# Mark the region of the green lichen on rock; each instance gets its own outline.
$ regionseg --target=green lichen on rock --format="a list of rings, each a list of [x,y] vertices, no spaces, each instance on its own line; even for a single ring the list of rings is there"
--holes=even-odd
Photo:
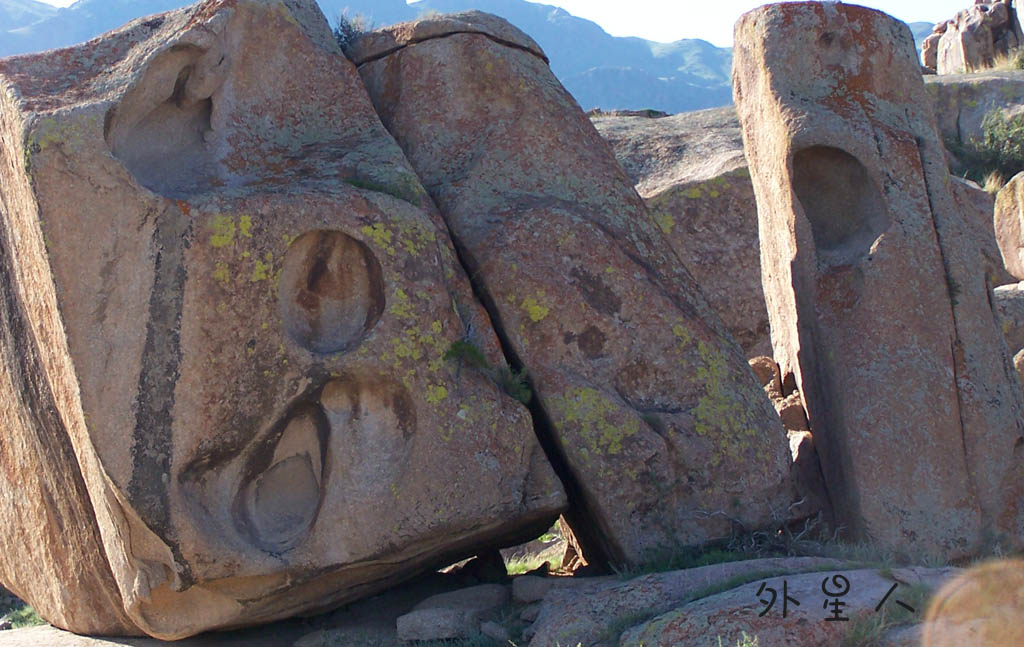
[[[536,297],[528,297],[524,298],[521,304],[521,308],[526,311],[531,321],[536,322],[540,322],[549,315],[550,309],[542,303],[546,295],[542,292]]]
[[[623,408],[610,400],[596,389],[586,387],[572,389],[552,399],[552,407],[560,424],[571,426],[585,442],[585,448],[588,454],[615,455],[623,451],[625,441],[640,431],[640,421],[631,415],[624,421],[620,421],[624,413]]]
[[[366,225],[359,230],[370,239],[379,248],[383,250],[389,255],[394,256],[396,251],[392,244],[393,234],[383,223],[375,223],[372,225]]]
[[[749,440],[757,435],[755,426],[751,424],[750,415],[745,401],[734,392],[729,380],[729,373],[726,359],[722,352],[710,346],[703,341],[698,341],[697,348],[701,363],[696,372],[697,377],[705,389],[705,394],[698,399],[698,403],[694,410],[695,424],[694,429],[697,434],[711,438],[723,452],[712,457],[712,466],[717,467],[724,458],[734,457],[751,445]]]
[[[210,245],[215,248],[222,248],[233,245],[236,231],[236,225],[234,220],[230,215],[218,214],[212,218],[210,227],[212,232],[209,241]]]
[[[666,235],[670,235],[675,227],[675,218],[670,214],[666,212],[659,212],[654,214],[653,219],[654,217],[655,222]]]

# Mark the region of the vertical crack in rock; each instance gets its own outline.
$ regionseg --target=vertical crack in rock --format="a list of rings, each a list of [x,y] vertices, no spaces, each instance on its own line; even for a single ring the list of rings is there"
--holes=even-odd
[[[610,557],[598,532],[594,530],[600,527],[598,518],[587,503],[585,492],[573,471],[555,432],[551,417],[541,404],[532,380],[527,372],[527,379],[533,396],[526,406],[530,413],[536,437],[548,461],[565,490],[570,505],[564,516],[581,547],[588,563],[605,569],[610,563]],[[485,283],[474,269],[475,264],[467,260],[468,253],[446,220],[443,221],[455,248],[457,260],[468,277],[474,295],[487,312],[497,335],[503,356],[510,367],[519,373],[526,368],[522,360],[515,351],[502,320],[501,313]]]
[[[174,390],[178,381],[181,358],[180,329],[186,274],[184,262],[184,251],[191,227],[187,218],[173,207],[159,215],[153,237],[156,252],[153,290],[150,297],[149,316],[136,404],[136,421],[132,441],[132,476],[128,488],[129,499],[145,523],[169,545],[175,558],[179,581],[175,587],[182,591],[193,583],[190,566],[183,558],[172,534],[169,496],[173,427]]]
[[[951,364],[953,372],[953,387],[956,394],[957,413],[961,439],[964,465],[972,496],[976,496],[977,487],[970,465],[967,435],[967,421],[964,416],[965,406],[960,386],[961,367],[963,352],[956,314],[957,299],[953,287],[956,283],[948,260],[946,256],[942,230],[936,218],[935,206],[932,196],[932,187],[924,149],[925,143],[921,138],[917,138],[917,149],[929,207],[929,213],[938,244],[938,249],[942,264],[950,306],[950,316],[954,337],[950,342]],[[906,111],[908,126],[911,122],[909,111]]]

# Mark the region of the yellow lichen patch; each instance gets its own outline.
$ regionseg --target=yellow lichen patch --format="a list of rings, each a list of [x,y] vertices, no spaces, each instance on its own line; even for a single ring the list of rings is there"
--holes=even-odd
[[[432,322],[431,327],[432,331],[436,334],[441,334],[443,330],[443,326],[441,320],[436,320]]]
[[[731,393],[727,383],[729,373],[725,357],[721,352],[700,341],[698,345],[698,352],[703,365],[697,369],[696,376],[705,388],[705,394],[699,398],[697,406],[694,410],[696,434],[710,437],[722,451],[711,458],[711,467],[717,467],[726,457],[734,457],[749,446],[749,439],[757,436],[757,431],[750,423],[750,414],[744,402]]]
[[[230,278],[230,274],[228,266],[225,262],[217,262],[213,276],[216,281],[226,284]]]
[[[248,238],[252,238],[252,222],[251,217],[247,215],[242,215],[239,220],[239,231],[242,236]]]
[[[662,212],[654,214],[654,220],[661,230],[666,234],[671,234],[675,226],[675,218],[670,214]]]
[[[221,248],[233,245],[236,229],[236,225],[234,220],[230,215],[218,214],[212,219],[211,224],[212,233],[210,237],[210,245],[215,248]]]
[[[286,234],[282,234],[282,239],[286,247],[290,247],[293,242],[297,239],[297,236]]]
[[[411,321],[416,318],[411,302],[407,294],[400,287],[395,291],[395,295],[389,311],[401,320]]]
[[[253,272],[250,278],[251,282],[256,282],[266,280],[270,277],[268,273],[272,268],[272,263],[265,263],[258,259],[256,259]]]
[[[693,186],[682,193],[686,198],[693,199],[700,199],[702,196],[702,192],[700,186]]]
[[[578,430],[580,436],[585,442],[585,446],[580,448],[583,455],[598,454],[616,455],[622,452],[624,441],[638,433],[640,429],[640,423],[630,415],[626,421],[617,422],[615,418],[621,418],[625,412],[613,402],[594,388],[575,388],[553,399],[553,407],[561,422]]]
[[[448,390],[443,385],[429,385],[426,390],[426,399],[429,404],[434,405],[438,404],[448,397]]]
[[[434,230],[417,221],[412,220],[398,223],[399,242],[403,249],[412,256],[419,256],[427,246],[435,242],[436,238]]]
[[[544,292],[540,292],[537,297],[528,297],[524,298],[521,304],[521,308],[526,311],[530,319],[534,322],[539,322],[546,318],[550,312],[549,308],[541,303],[545,296]]]
[[[28,140],[26,150],[26,155],[33,151],[41,151],[56,144],[61,144],[75,152],[79,152],[85,146],[87,133],[91,130],[97,130],[99,126],[99,117],[92,115],[84,119],[72,116],[60,118],[48,117],[41,120],[35,128]]]
[[[681,349],[684,349],[692,339],[692,333],[681,323],[676,323],[672,329],[673,334],[679,341]]]
[[[373,226],[368,225],[361,227],[361,232],[373,241],[376,246],[386,251],[387,255],[393,255],[396,253],[392,243],[393,236],[392,232],[381,223],[375,223]]]
[[[397,369],[400,364],[400,360],[407,359],[411,359],[416,362],[422,358],[422,352],[415,340],[414,336],[407,335],[400,338],[397,337],[392,339],[392,343],[395,359],[396,357],[395,366]]]

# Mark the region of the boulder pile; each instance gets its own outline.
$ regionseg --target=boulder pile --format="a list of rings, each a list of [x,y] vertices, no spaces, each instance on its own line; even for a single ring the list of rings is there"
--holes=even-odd
[[[737,345],[676,256],[589,120],[554,78],[539,47],[509,23],[480,13],[433,18],[366,35],[346,60],[313,0],[207,0],[192,7],[140,20],[78,47],[0,60],[0,265],[0,410],[6,441],[1,449],[2,545],[0,579],[50,622],[75,632],[177,638],[337,607],[434,568],[539,536],[563,512],[590,562],[638,566],[654,552],[728,536],[735,524],[763,528],[793,501],[788,445],[782,424]]]
[[[993,229],[990,198],[951,180],[907,27],[881,13],[843,4],[787,3],[751,11],[736,26],[735,90],[738,109],[652,119],[632,115],[588,117],[555,78],[540,47],[512,24],[481,12],[433,16],[364,34],[341,49],[314,0],[204,0],[190,7],[138,20],[80,46],[0,60],[0,430],[0,581],[56,626],[80,633],[177,639],[337,608],[477,555],[456,577],[479,578],[476,588],[406,602],[391,624],[397,641],[511,635],[497,621],[510,607],[535,647],[569,643],[676,644],[702,638],[708,625],[733,642],[741,637],[734,616],[755,598],[733,586],[787,572],[792,590],[810,598],[823,570],[848,566],[815,556],[718,565],[634,578],[530,578],[508,585],[499,551],[536,538],[557,521],[566,542],[562,561],[599,571],[641,569],[662,557],[760,535],[775,540],[812,521],[889,551],[916,550],[956,559],[1024,541],[1024,402],[1004,338],[1016,345],[1019,294],[989,288],[1021,275],[1008,259],[1020,244],[1019,195],[1003,197],[1005,216]],[[890,586],[891,574],[845,569],[864,590]],[[782,628],[753,624],[782,642],[808,620],[809,606]],[[838,639],[844,628],[825,626],[805,639],[818,645]],[[646,120],[648,133],[616,129],[615,120]],[[1020,29],[985,27],[1002,44]],[[861,616],[872,602],[863,591],[850,599]]]
[[[954,18],[937,24],[922,44],[921,63],[925,70],[942,75],[972,72],[993,66],[998,56],[1006,56],[1024,44],[1024,36],[1018,16],[1018,0],[998,0],[991,2],[977,0],[972,6],[957,13]]]

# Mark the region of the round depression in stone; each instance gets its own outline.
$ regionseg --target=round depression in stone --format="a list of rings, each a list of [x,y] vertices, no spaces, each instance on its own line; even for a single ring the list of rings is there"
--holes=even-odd
[[[356,347],[376,323],[383,312],[385,303],[381,267],[376,258],[366,245],[342,232],[325,230],[305,233],[294,241],[285,255],[279,283],[280,314],[286,334],[299,345],[320,355],[342,352]]]

